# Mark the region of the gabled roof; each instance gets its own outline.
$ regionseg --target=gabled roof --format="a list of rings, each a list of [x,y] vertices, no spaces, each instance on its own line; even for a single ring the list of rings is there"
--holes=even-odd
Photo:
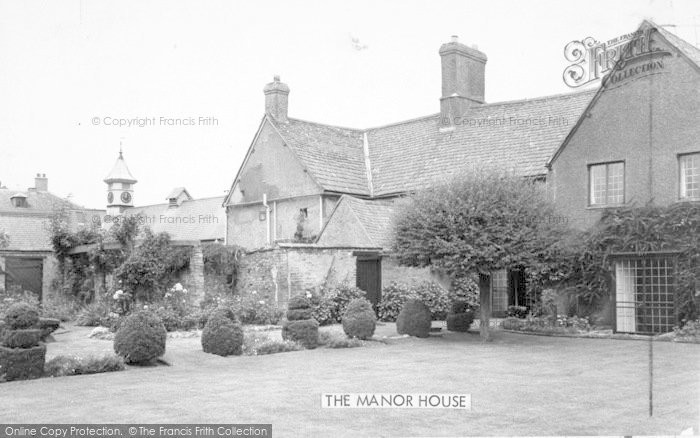
[[[694,46],[649,20],[644,20],[640,25],[638,29],[644,29],[650,27],[654,28],[663,38],[692,64],[700,70],[700,50]],[[566,147],[579,128],[586,114],[588,114],[605,90],[608,79],[617,71],[623,68],[621,64],[615,66],[603,79],[601,85],[597,89],[587,105],[578,118],[575,124],[561,143],[549,159],[546,164],[548,168],[552,166],[555,161]]]
[[[217,240],[223,240],[225,236],[226,215],[222,204],[224,196],[190,200],[184,200],[179,206],[174,207],[167,203],[136,207],[126,210],[124,214],[129,215],[144,215],[143,224],[150,227],[155,233],[162,232],[167,232],[173,240],[195,240],[200,241]]]
[[[107,183],[111,182],[118,181],[129,183],[136,183],[137,181],[132,175],[129,170],[124,160],[122,152],[120,150],[119,155],[112,169],[108,175],[104,180]]]
[[[267,117],[270,121],[315,180],[327,191],[365,195],[369,195],[369,191],[363,151],[363,131],[354,129],[338,127],[289,118],[287,122],[279,122],[271,117]]]
[[[178,198],[181,194],[185,193],[186,199],[190,200],[194,199],[193,198],[186,189],[185,187],[177,187],[171,190],[171,191],[165,199],[169,199]]]
[[[372,197],[389,196],[408,192],[429,186],[435,181],[475,167],[489,167],[523,176],[535,177],[547,175],[547,168],[599,91],[599,87],[593,89],[531,99],[473,105],[451,128],[437,114],[385,126],[363,130],[321,124],[290,118],[284,123],[265,116],[261,125],[267,120],[272,124],[311,176],[325,191]],[[653,23],[646,21],[641,26],[652,26],[696,66],[700,64],[700,50]]]
[[[473,106],[458,122],[453,130],[447,130],[438,114],[391,125],[365,130],[338,127],[294,119],[282,123],[267,117],[308,171],[324,190],[364,196],[382,196],[419,189],[444,176],[475,166],[492,166],[526,176],[546,175],[545,164],[565,137],[595,91],[585,91],[539,98]],[[365,160],[363,137],[367,134],[369,159]],[[368,162],[371,169],[371,191],[367,166]]]
[[[663,27],[656,24],[649,20],[645,20],[645,23],[653,27],[672,45],[678,49],[680,53],[684,55],[688,60],[695,64],[695,66],[700,67],[700,49],[667,30]]]
[[[340,228],[347,228],[347,220],[355,221],[365,233],[368,247],[389,249],[393,245],[394,235],[393,218],[396,207],[392,201],[382,200],[372,200],[362,199],[347,195],[342,195],[320,233],[317,241],[327,240],[326,244],[338,244],[338,242],[330,242],[333,238],[323,233],[333,228],[336,221],[340,221]],[[350,215],[350,217],[338,217],[342,214]]]

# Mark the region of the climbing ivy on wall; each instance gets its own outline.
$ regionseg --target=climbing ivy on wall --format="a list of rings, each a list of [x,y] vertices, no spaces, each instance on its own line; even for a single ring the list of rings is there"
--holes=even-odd
[[[655,252],[677,252],[676,279],[677,283],[676,306],[679,322],[698,318],[698,307],[697,303],[700,293],[700,204],[683,203],[664,207],[650,206],[634,208],[625,208],[606,210],[597,225],[576,239],[578,243],[570,246],[568,253],[558,268],[562,273],[562,285],[571,293],[588,303],[593,304],[609,297],[612,290],[612,274],[613,266],[610,258],[613,254],[631,252],[641,254]]]

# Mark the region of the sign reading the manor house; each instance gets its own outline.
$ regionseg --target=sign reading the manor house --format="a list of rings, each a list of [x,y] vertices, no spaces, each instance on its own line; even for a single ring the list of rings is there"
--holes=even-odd
[[[572,88],[577,88],[603,78],[607,74],[613,71],[617,65],[621,68],[610,77],[610,83],[616,84],[633,77],[638,78],[661,72],[665,68],[663,57],[672,55],[665,48],[653,47],[651,38],[656,29],[650,28],[624,35],[605,42],[599,42],[592,37],[588,37],[580,41],[573,41],[567,44],[564,50],[566,60],[573,63],[564,70],[563,77],[565,84]]]

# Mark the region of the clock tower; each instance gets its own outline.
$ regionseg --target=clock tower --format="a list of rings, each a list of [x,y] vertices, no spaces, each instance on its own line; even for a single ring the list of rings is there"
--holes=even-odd
[[[117,216],[122,214],[127,209],[133,207],[133,186],[137,181],[131,174],[124,160],[121,148],[119,155],[111,171],[104,181],[108,186],[107,191],[107,214],[111,216]]]

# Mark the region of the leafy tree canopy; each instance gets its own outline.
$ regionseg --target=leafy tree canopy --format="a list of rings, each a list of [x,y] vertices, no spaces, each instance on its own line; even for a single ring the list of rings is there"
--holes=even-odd
[[[556,215],[553,205],[546,198],[544,184],[512,175],[478,171],[453,178],[445,183],[417,193],[402,208],[397,218],[395,249],[401,263],[406,265],[421,266],[433,265],[458,278],[475,273],[487,275],[494,270],[522,267],[535,272],[548,272],[560,249],[560,243],[566,235],[566,219]]]

